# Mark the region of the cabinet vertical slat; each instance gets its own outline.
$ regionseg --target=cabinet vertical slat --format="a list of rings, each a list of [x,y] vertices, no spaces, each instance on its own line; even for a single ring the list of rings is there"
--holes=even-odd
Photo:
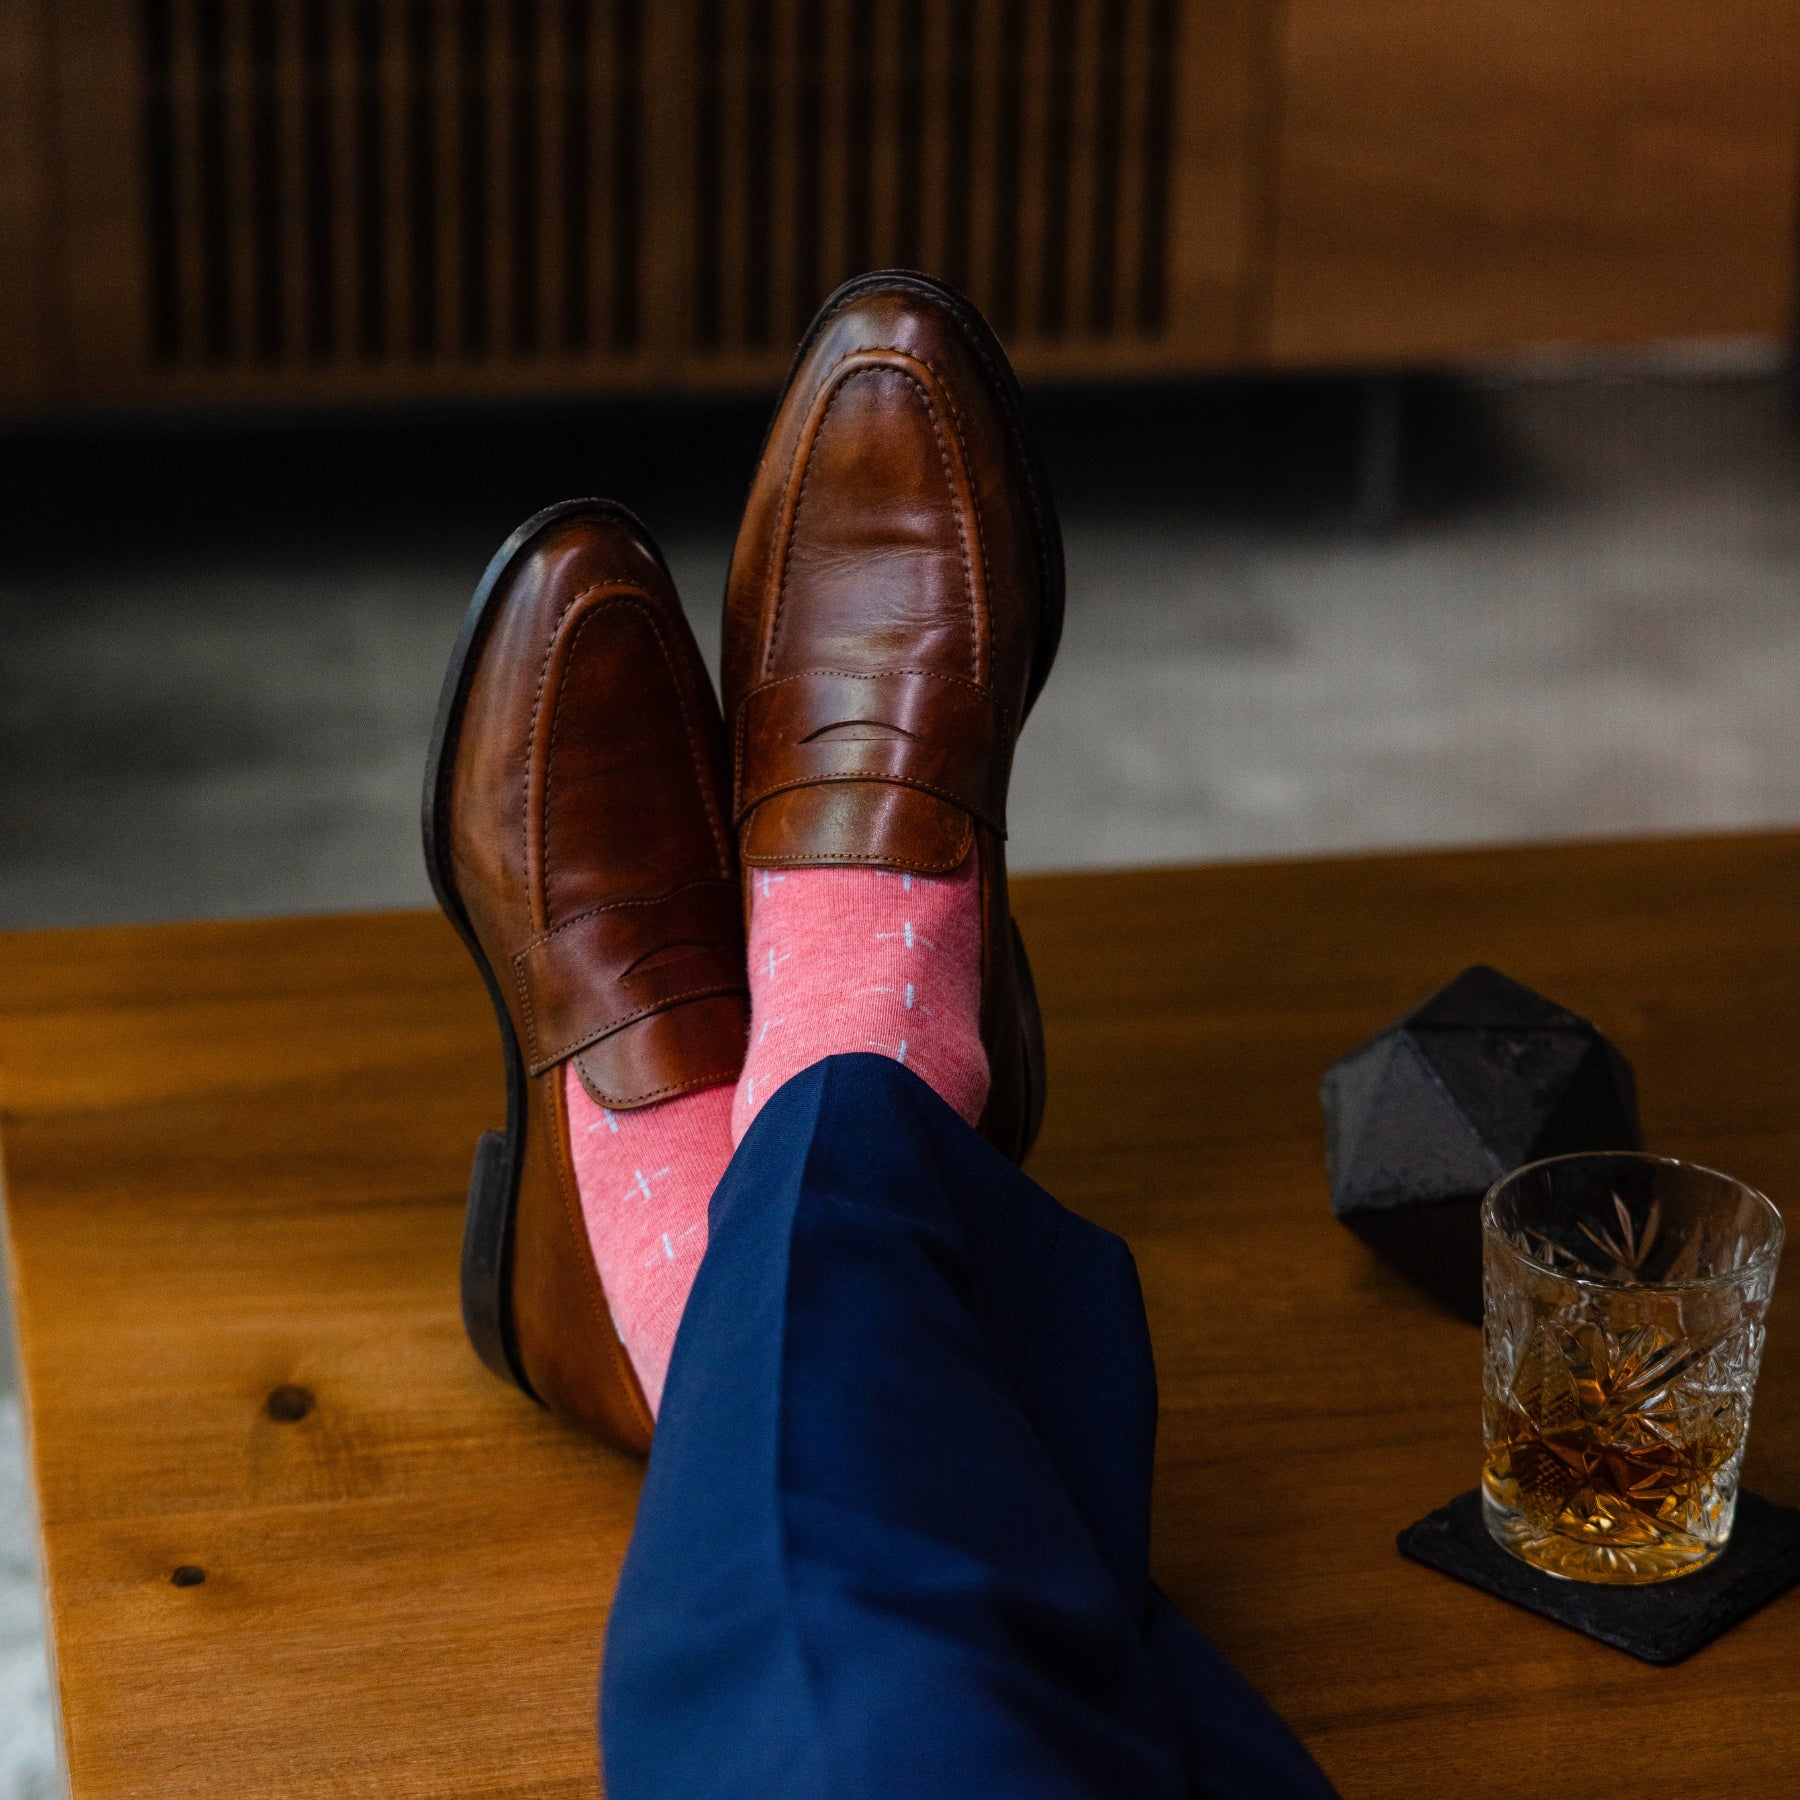
[[[967,200],[965,290],[991,313],[995,312],[996,267],[995,250],[999,233],[998,196],[1005,155],[1001,141],[1002,98],[1009,77],[1003,63],[1003,19],[1015,0],[969,0],[967,35],[969,59],[966,81],[969,111],[966,136],[971,175]],[[984,179],[973,180],[975,168],[984,170]]]
[[[918,192],[913,266],[947,274],[943,251],[945,236],[946,180],[949,157],[947,125],[949,26],[946,0],[921,0],[918,21],[916,124],[917,144],[912,159]]]
[[[403,360],[411,349],[409,338],[411,273],[408,207],[409,60],[405,0],[382,0],[383,28],[375,79],[383,127],[383,152],[379,174],[385,229],[379,252],[382,258],[384,294],[383,327],[389,361]]]
[[[261,15],[267,33],[265,47],[270,60],[266,84],[271,108],[269,126],[271,157],[268,197],[272,215],[267,226],[273,287],[271,305],[276,360],[289,367],[305,357],[309,295],[305,192],[304,92],[301,19],[298,6],[264,8]]]
[[[1097,231],[1096,265],[1089,296],[1090,326],[1096,336],[1136,333],[1136,285],[1141,253],[1146,100],[1150,84],[1152,0],[1110,0],[1121,33],[1115,58],[1117,152],[1108,223]]]
[[[803,73],[804,66],[800,36],[800,0],[774,0],[771,8],[769,82],[771,107],[769,151],[769,210],[766,275],[767,305],[762,348],[772,351],[790,338],[790,323],[796,310],[795,279],[803,202],[800,155]]]
[[[483,303],[487,324],[477,357],[483,362],[515,355],[517,350],[515,201],[513,171],[516,146],[513,133],[512,38],[517,8],[527,0],[483,0],[484,21],[478,78],[483,92],[485,115],[482,170],[484,176],[485,242],[476,262],[482,273]]]
[[[49,306],[48,281],[55,265],[57,240],[50,202],[50,109],[53,96],[46,35],[40,7],[17,0],[0,0],[0,266],[10,273],[0,284],[0,406],[32,402],[54,390],[56,372],[48,338]],[[136,139],[137,154],[147,165],[151,131],[148,105],[127,125]],[[150,174],[145,167],[145,214],[153,211]],[[153,342],[156,336],[153,300],[144,320]],[[145,255],[146,276],[150,275],[154,252]]]
[[[819,302],[850,272],[852,256],[850,122],[857,98],[851,51],[852,24],[851,9],[832,0],[805,0],[808,29],[817,29],[817,184],[818,230],[816,261],[807,257],[807,272],[813,276],[813,292],[803,304],[804,315],[791,321],[796,337]]]
[[[565,160],[565,126],[564,101],[567,90],[560,23],[561,0],[540,0],[536,29],[535,170],[536,231],[532,249],[531,277],[536,294],[533,359],[553,358],[558,352],[560,340],[561,272],[564,263],[561,173]]]
[[[1097,138],[1105,118],[1106,46],[1102,37],[1103,0],[1069,0],[1067,19],[1066,136],[1062,240],[1045,259],[1055,265],[1056,309],[1063,337],[1075,339],[1087,336],[1093,261],[1098,246],[1095,213],[1102,200],[1105,154]]]
[[[394,351],[391,309],[392,270],[389,249],[394,237],[389,170],[394,154],[395,121],[385,81],[389,39],[394,29],[391,0],[354,0],[347,31],[353,84],[349,173],[353,195],[355,258],[353,329],[360,356],[368,363],[384,363]]]
[[[636,18],[639,40],[638,108],[641,120],[638,247],[641,367],[648,378],[674,382],[690,379],[702,336],[698,234],[693,226],[701,182],[696,153],[701,74],[695,59],[697,16],[705,0],[644,0]]]
[[[902,258],[900,184],[902,178],[900,132],[904,122],[900,103],[905,60],[915,28],[914,6],[877,4],[866,43],[868,107],[865,124],[868,135],[867,215],[868,253],[864,267],[890,266]]]
[[[659,43],[650,26],[647,0],[612,0],[612,109],[609,124],[607,243],[610,262],[607,342],[616,357],[640,360],[651,348],[651,307],[658,309],[658,328],[670,343],[687,341],[683,247],[675,227],[678,206],[664,203],[664,193],[675,196],[688,165],[678,155],[659,162],[658,146],[683,135],[665,126],[656,99],[660,79],[651,60]],[[673,252],[665,274],[653,270],[651,245],[667,240]],[[685,117],[692,95],[679,91],[670,95],[670,117]]]
[[[175,283],[175,362],[206,359],[207,262],[201,207],[203,182],[200,131],[202,86],[198,44],[198,9],[203,0],[168,0],[170,55],[167,78],[171,101],[171,154],[173,203],[171,229]]]
[[[1019,157],[1013,280],[1017,298],[1011,333],[1024,342],[1045,337],[1044,253],[1048,229],[1047,215],[1058,175],[1054,122],[1050,115],[1058,68],[1057,35],[1068,0],[1043,0],[1043,4],[1026,6],[1019,56],[1020,79],[1017,125]]]

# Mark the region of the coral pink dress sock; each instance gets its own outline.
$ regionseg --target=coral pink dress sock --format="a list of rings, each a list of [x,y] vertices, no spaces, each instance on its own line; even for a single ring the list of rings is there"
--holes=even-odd
[[[733,1141],[740,1141],[760,1108],[786,1080],[828,1055],[857,1052],[890,1056],[915,1072],[969,1123],[977,1121],[989,1090],[989,1068],[979,1034],[981,943],[979,862],[973,850],[954,874],[938,879],[863,868],[824,867],[752,872],[749,968],[752,1014],[749,1052],[735,1094],[731,1124]]]
[[[734,1148],[730,1132],[732,1089],[721,1085],[637,1109],[616,1111],[600,1107],[582,1087],[572,1060],[565,1065],[565,1087],[573,1163],[589,1239],[619,1337],[628,1354],[653,1414],[658,1411],[675,1335],[707,1240],[708,1204]]]

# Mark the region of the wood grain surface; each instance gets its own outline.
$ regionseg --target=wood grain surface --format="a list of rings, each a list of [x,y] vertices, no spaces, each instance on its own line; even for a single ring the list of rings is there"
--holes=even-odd
[[[570,1435],[479,1367],[462,1342],[454,1295],[462,1187],[474,1134],[500,1112],[492,1025],[471,969],[434,915],[379,916],[24,934],[0,941],[0,1105],[21,1345],[69,1764],[75,1796],[575,1796],[596,1791],[592,1717],[601,1632],[639,1481],[635,1465]],[[1479,1335],[1394,1278],[1328,1215],[1316,1083],[1324,1065],[1471,961],[1487,960],[1596,1020],[1636,1064],[1650,1145],[1727,1167],[1784,1201],[1800,1191],[1800,964],[1793,952],[1800,835],[1326,861],[1021,880],[1016,899],[1047,1011],[1053,1095],[1033,1173],[1064,1200],[1129,1237],[1144,1275],[1164,1391],[1154,1560],[1171,1594],[1295,1724],[1350,1800],[1639,1792],[1792,1794],[1800,1596],[1783,1599],[1677,1669],[1650,1668],[1399,1559],[1394,1532],[1473,1481],[1479,1453]],[[1778,1291],[1746,1478],[1771,1499],[1800,1504],[1800,1329]],[[304,1387],[315,1404],[297,1421],[269,1417],[277,1387]]]
[[[1279,13],[1278,97],[1263,356],[1275,365],[1419,362],[1535,343],[1601,344],[1663,338],[1786,334],[1793,304],[1792,220],[1800,161],[1800,4],[1795,0],[1734,0],[1702,10],[1663,0],[1291,0]]]

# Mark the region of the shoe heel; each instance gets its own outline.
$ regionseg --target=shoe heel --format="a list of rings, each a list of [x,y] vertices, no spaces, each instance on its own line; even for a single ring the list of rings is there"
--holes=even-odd
[[[510,1223],[518,1176],[516,1161],[506,1135],[485,1130],[479,1138],[470,1177],[461,1263],[461,1308],[466,1334],[478,1357],[491,1371],[529,1392],[516,1366],[516,1359],[509,1341],[507,1292],[510,1276]]]

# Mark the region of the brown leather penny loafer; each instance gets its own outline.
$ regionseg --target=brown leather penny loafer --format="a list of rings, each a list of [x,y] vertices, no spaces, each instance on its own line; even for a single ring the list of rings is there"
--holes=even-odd
[[[445,681],[426,778],[423,815],[427,864],[437,898],[477,962],[499,1021],[507,1083],[507,1127],[480,1137],[471,1180],[462,1268],[464,1324],[481,1359],[562,1416],[614,1445],[642,1452],[650,1441],[652,1417],[615,1328],[589,1245],[570,1155],[563,1069],[569,1060],[597,1103],[622,1110],[736,1079],[745,1050],[748,1006],[738,880],[724,808],[725,750],[717,703],[667,571],[644,529],[623,509],[591,499],[553,507],[526,523],[497,554],[478,587]]]
[[[765,443],[731,565],[724,632],[724,695],[734,762],[734,809],[740,860],[747,869],[847,863],[941,876],[979,850],[983,909],[982,1035],[992,1084],[979,1129],[1007,1155],[1021,1160],[1036,1136],[1044,1100],[1043,1038],[1028,963],[1008,906],[1004,853],[1006,797],[1015,739],[1048,674],[1060,632],[1064,594],[1060,535],[1011,369],[994,335],[970,305],[940,283],[908,272],[880,272],[851,280],[827,301],[803,342]]]

